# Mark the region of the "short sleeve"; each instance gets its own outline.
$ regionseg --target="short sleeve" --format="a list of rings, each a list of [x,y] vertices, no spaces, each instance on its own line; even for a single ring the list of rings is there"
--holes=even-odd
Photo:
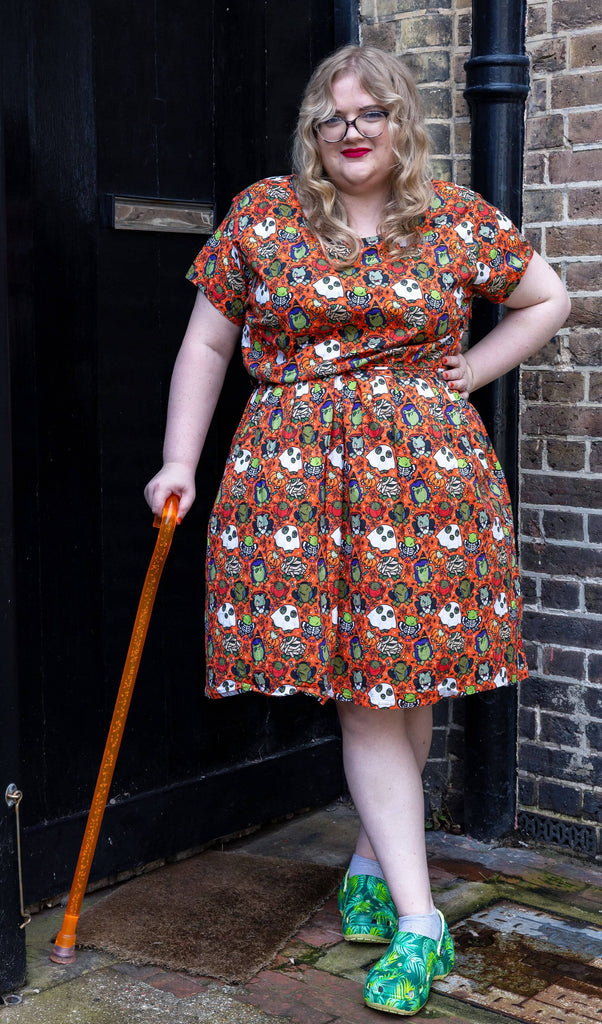
[[[246,303],[248,296],[251,273],[245,263],[238,236],[239,203],[235,199],[227,216],[202,249],[187,272],[186,277],[204,293],[214,307],[228,319],[240,326],[244,324]]]
[[[473,273],[471,288],[472,293],[495,303],[503,303],[516,288],[526,270],[533,253],[533,249],[510,219],[476,193],[466,191],[468,208],[465,213],[464,220],[456,229],[459,234],[464,233]]]

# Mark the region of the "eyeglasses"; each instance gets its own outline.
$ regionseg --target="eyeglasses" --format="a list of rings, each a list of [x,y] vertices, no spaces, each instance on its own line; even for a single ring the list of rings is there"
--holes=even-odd
[[[364,113],[352,120],[347,120],[339,116],[334,116],[324,121],[316,123],[315,128],[321,139],[328,143],[336,143],[342,141],[352,125],[358,133],[367,138],[374,138],[383,134],[390,111],[372,110]]]

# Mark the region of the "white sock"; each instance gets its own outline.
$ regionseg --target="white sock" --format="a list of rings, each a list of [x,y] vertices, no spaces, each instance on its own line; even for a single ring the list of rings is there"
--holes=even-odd
[[[349,877],[356,875],[369,875],[383,879],[384,875],[377,860],[362,857],[354,853],[351,860],[349,868]]]
[[[441,937],[442,931],[442,927],[441,918],[436,910],[427,915],[409,915],[400,917],[398,925],[399,931],[421,934],[438,942]]]

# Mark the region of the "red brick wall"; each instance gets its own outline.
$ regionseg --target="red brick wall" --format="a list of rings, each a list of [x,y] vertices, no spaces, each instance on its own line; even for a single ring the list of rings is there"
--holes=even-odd
[[[568,325],[521,370],[520,460],[521,475],[519,543],[526,601],[524,629],[533,677],[520,688],[519,800],[523,821],[536,828],[539,820],[557,818],[560,830],[550,840],[564,842],[562,823],[587,831],[590,854],[595,843],[602,852],[598,825],[602,820],[602,432],[602,0],[528,0],[527,46],[531,59],[531,91],[527,108],[523,224],[528,235],[565,281],[574,305]],[[433,141],[435,175],[467,183],[470,179],[470,121],[462,92],[465,82],[464,62],[470,51],[471,0],[414,3],[410,0],[361,0],[362,40],[401,54],[415,71]],[[462,704],[437,708],[435,742],[427,779],[434,805],[447,802],[454,813],[461,815],[462,763]]]

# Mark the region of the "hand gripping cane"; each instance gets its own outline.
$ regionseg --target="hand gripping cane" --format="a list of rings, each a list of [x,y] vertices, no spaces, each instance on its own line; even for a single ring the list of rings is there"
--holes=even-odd
[[[155,516],[154,525],[159,527],[159,532],[144,583],[110,727],[84,834],[61,930],[58,934],[50,958],[54,963],[65,964],[75,961],[76,930],[91,868],[131,700],[158,585],[171,543],[177,520],[178,498],[173,494],[167,499],[161,517]]]

